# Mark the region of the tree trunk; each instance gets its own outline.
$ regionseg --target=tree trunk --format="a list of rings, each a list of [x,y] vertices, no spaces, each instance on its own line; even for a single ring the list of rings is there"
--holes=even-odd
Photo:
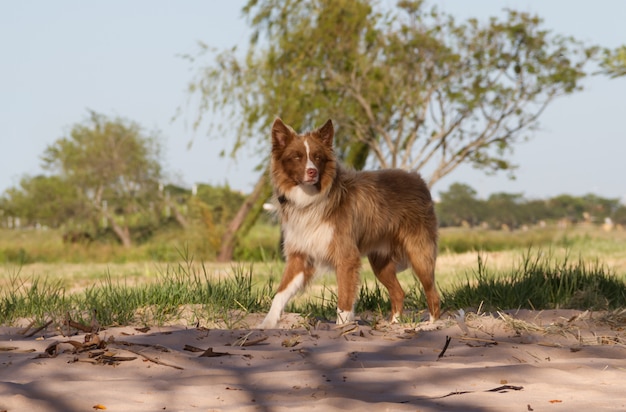
[[[122,245],[126,248],[130,248],[132,245],[132,243],[128,227],[122,227],[114,223],[112,223],[112,227],[114,231],[122,243]]]
[[[122,227],[107,213],[105,213],[105,217],[106,217],[114,232],[122,244],[125,248],[129,248],[132,246],[132,242],[129,230],[127,226]]]
[[[178,209],[175,204],[172,203],[174,202],[168,201],[167,204],[173,214],[174,217],[176,221],[183,229],[187,229],[188,225],[188,223],[186,219]]]
[[[267,193],[267,188],[269,184],[269,171],[267,168],[261,175],[254,188],[252,193],[248,196],[231,222],[222,237],[222,242],[217,260],[220,262],[227,262],[232,260],[238,233],[242,227],[248,215],[252,210],[255,204],[260,201],[262,196]]]
[[[132,241],[130,233],[128,226],[123,227],[118,224],[111,214],[107,208],[106,204],[102,206],[98,195],[97,199],[99,199],[93,203],[94,208],[105,218],[108,224],[110,224],[113,231],[119,240],[125,248],[130,248],[132,245]]]

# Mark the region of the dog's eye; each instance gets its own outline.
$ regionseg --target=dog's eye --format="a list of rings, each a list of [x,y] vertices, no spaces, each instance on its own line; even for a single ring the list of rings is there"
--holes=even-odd
[[[314,156],[314,160],[317,161],[321,161],[322,158],[321,155],[317,154],[315,155]]]

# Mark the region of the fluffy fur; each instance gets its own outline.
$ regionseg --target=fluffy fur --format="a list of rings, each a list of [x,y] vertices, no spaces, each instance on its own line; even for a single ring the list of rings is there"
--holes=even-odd
[[[388,289],[392,305],[392,322],[401,314],[405,294],[395,274],[410,265],[424,288],[432,321],[440,315],[440,299],[433,280],[437,249],[437,223],[432,199],[426,184],[418,174],[397,170],[364,171],[360,172],[344,168],[337,162],[333,149],[334,128],[331,119],[314,132],[298,134],[277,118],[272,126],[271,177],[283,231],[286,267],[270,311],[260,326],[265,329],[275,327],[285,306],[291,297],[311,280],[317,268],[326,267],[335,271],[338,285],[337,323],[351,322],[354,318],[353,309],[358,290],[361,256],[366,255],[378,279]]]

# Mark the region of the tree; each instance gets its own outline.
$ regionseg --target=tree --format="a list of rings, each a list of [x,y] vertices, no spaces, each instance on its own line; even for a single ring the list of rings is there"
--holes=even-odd
[[[254,30],[245,59],[240,59],[234,49],[216,54],[214,64],[204,67],[190,86],[190,92],[199,99],[199,114],[196,124],[201,124],[205,111],[224,110],[234,118],[238,128],[232,154],[245,145],[267,153],[267,137],[270,124],[278,114],[299,130],[311,128],[330,116],[338,123],[337,152],[342,159],[359,167],[368,162],[371,167],[396,167],[422,171],[431,186],[464,162],[490,172],[514,169],[508,158],[509,153],[538,126],[538,119],[547,106],[560,96],[580,90],[585,66],[596,54],[596,47],[586,47],[576,40],[555,35],[542,28],[540,17],[510,10],[503,22],[493,17],[486,24],[473,19],[459,25],[451,16],[435,9],[427,10],[422,1],[401,1],[391,10],[366,0],[322,0],[304,1],[250,0],[243,10]],[[267,192],[255,189],[254,194]]]
[[[19,188],[10,188],[4,193],[1,203],[5,215],[19,218],[24,226],[39,224],[51,227],[57,228],[71,220],[82,220],[85,216],[85,210],[78,200],[76,190],[64,180],[57,176],[48,176],[40,175],[33,177],[22,177]]]
[[[524,201],[522,194],[494,193],[489,196],[486,202],[486,207],[488,211],[488,217],[487,221],[494,227],[501,227],[505,226],[511,229],[517,228],[526,218],[523,211]]]
[[[76,124],[67,137],[60,138],[47,148],[42,158],[45,169],[58,176],[67,184],[73,187],[79,200],[89,211],[91,218],[97,220],[103,218],[112,229],[122,244],[127,247],[132,245],[130,227],[157,218],[159,211],[157,204],[162,204],[164,197],[159,187],[162,176],[161,166],[159,161],[160,145],[156,135],[145,135],[138,124],[120,119],[111,119],[91,111],[89,120],[82,124]]]
[[[436,205],[438,219],[441,226],[460,226],[465,223],[474,226],[480,223],[481,217],[481,206],[480,202],[477,198],[477,193],[473,188],[468,185],[460,183],[452,183],[446,192],[440,192],[440,200]]]

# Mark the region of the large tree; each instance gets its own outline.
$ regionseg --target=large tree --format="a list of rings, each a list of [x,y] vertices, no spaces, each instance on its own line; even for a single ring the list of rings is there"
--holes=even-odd
[[[86,122],[74,125],[68,136],[58,139],[51,145],[47,147],[42,158],[45,169],[58,176],[68,185],[72,186],[80,203],[87,208],[92,219],[103,219],[112,229],[122,244],[127,247],[132,245],[131,227],[146,220],[154,219],[158,213],[158,205],[162,205],[165,197],[158,187],[163,175],[160,160],[160,142],[157,134],[146,134],[136,123],[120,119],[110,119],[93,111]]]
[[[372,167],[395,167],[422,171],[431,186],[463,163],[492,172],[513,169],[509,156],[516,144],[530,136],[545,108],[558,97],[580,90],[580,81],[585,75],[585,66],[598,51],[573,39],[553,34],[544,28],[540,17],[509,10],[504,19],[491,18],[486,23],[473,19],[458,24],[451,15],[429,8],[421,1],[399,1],[396,8],[366,0],[316,0],[306,1],[250,0],[243,10],[254,30],[247,53],[242,59],[234,49],[211,55],[213,62],[202,68],[190,86],[191,94],[199,98],[199,125],[207,111],[218,110],[232,118],[224,130],[237,129],[232,153],[244,145],[268,153],[268,126],[278,114],[299,130],[312,128],[330,116],[338,124],[337,151],[341,158],[358,168],[368,163]],[[248,205],[262,201],[268,184],[265,170]],[[239,226],[236,221],[224,238],[224,247],[229,248]],[[225,249],[222,258],[230,256]]]

